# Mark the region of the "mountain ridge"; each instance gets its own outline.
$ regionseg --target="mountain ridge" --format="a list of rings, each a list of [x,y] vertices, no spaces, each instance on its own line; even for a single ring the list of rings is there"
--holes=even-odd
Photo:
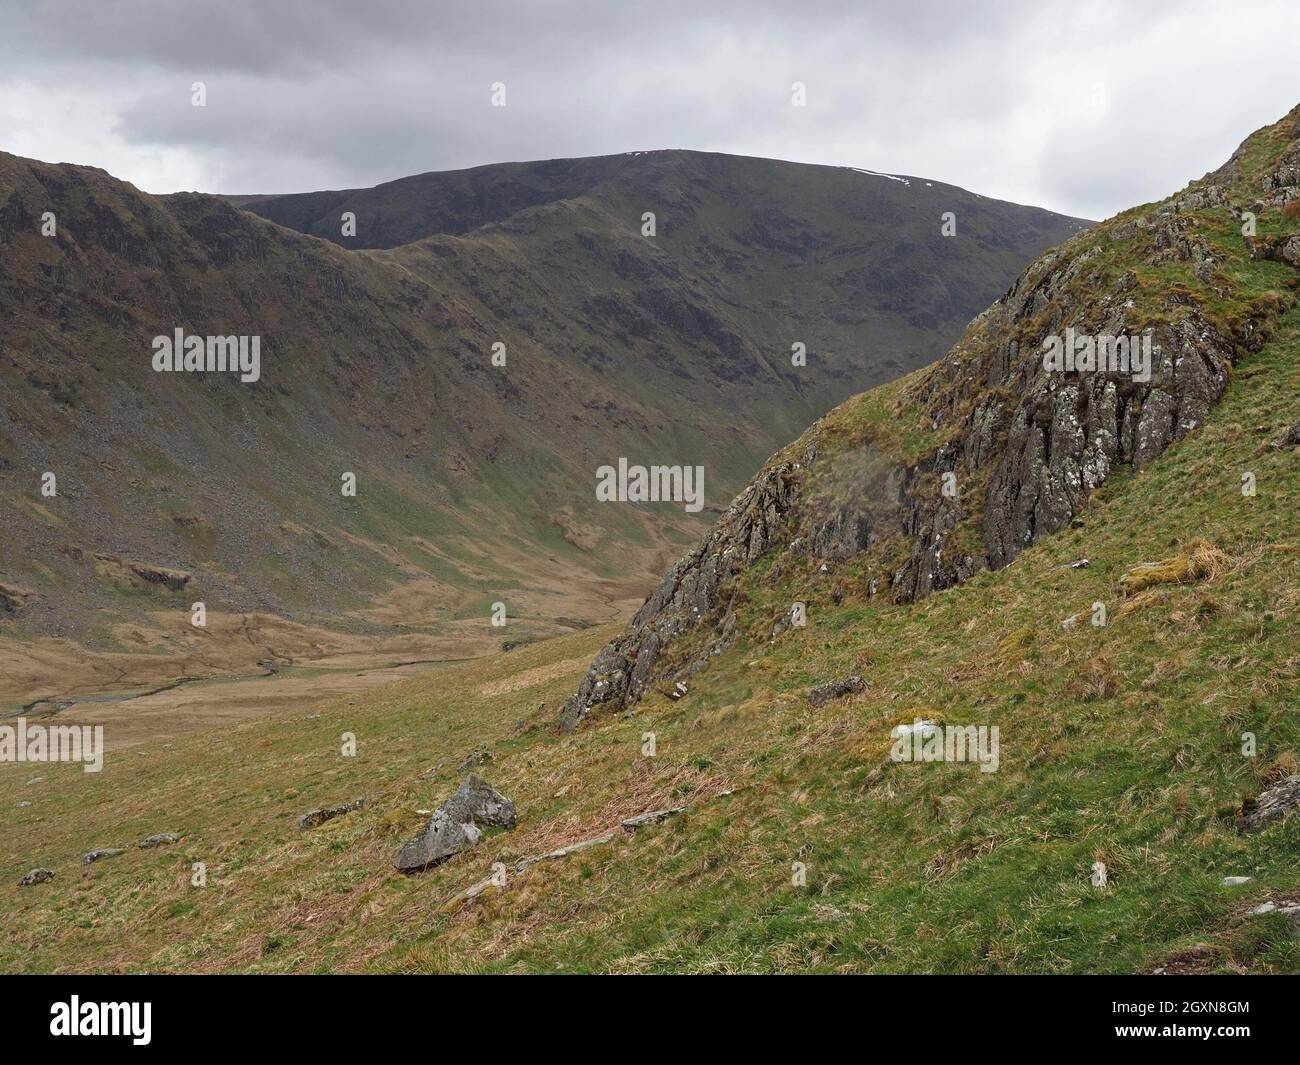
[[[433,171],[392,179],[373,186],[302,193],[254,194],[218,194],[225,200],[295,230],[319,236],[341,246],[357,248],[392,247],[437,235],[460,235],[505,219],[521,210],[590,193],[595,187],[623,175],[624,170],[646,162],[694,160],[722,161],[773,168],[791,167],[802,171],[850,172],[909,184],[913,181],[954,194],[980,196],[954,185],[920,177],[831,164],[820,164],[702,150],[669,148],[622,152],[602,156],[525,160],[486,164],[450,171]],[[473,200],[478,212],[467,218],[460,214],[455,224],[424,220],[418,233],[408,230],[398,239],[388,227],[380,230],[388,238],[343,237],[338,222],[343,210],[364,214],[367,203],[406,198],[393,195],[409,188],[437,200],[434,219],[451,216],[452,206],[442,202],[458,190],[462,200]],[[546,193],[530,203],[526,192],[538,191],[539,179],[551,179],[572,169],[574,185],[565,185],[562,192],[547,188]],[[1012,203],[1025,210],[1068,219],[1083,228],[1093,222],[1057,214],[1045,208]],[[491,205],[483,202],[494,193],[501,198]],[[504,179],[516,174],[525,180],[510,183]],[[482,190],[474,184],[477,178],[487,188]]]
[[[1002,284],[1028,255],[1078,223],[960,194],[961,238],[940,243],[938,205],[953,197],[880,179],[782,166],[772,187],[767,164],[672,159],[620,162],[643,176],[573,199],[550,199],[461,237],[437,233],[391,248],[348,250],[198,193],[149,196],[99,170],[0,157],[0,475],[0,584],[14,591],[0,619],[7,677],[26,676],[6,697],[23,704],[52,693],[23,640],[73,640],[106,655],[141,651],[207,675],[202,641],[170,624],[198,599],[232,621],[258,613],[382,636],[396,620],[434,658],[432,643],[453,637],[457,651],[501,642],[487,622],[492,602],[509,601],[523,639],[563,631],[561,619],[608,620],[699,525],[691,514],[597,506],[592,479],[597,466],[620,457],[706,465],[710,491],[730,495],[769,449],[864,381],[885,380],[928,357],[931,338],[957,332],[974,301]],[[248,386],[219,376],[152,373],[150,339],[182,327],[190,334],[261,336],[261,380]],[[79,685],[118,683],[121,660],[94,658]],[[640,236],[644,200],[660,211],[659,236]],[[132,575],[141,571],[182,571],[182,589]],[[790,366],[792,342],[806,344],[812,370]],[[339,477],[357,474],[357,503],[339,495]],[[312,654],[306,637],[279,651],[290,661]],[[38,494],[44,472],[59,473],[59,495]],[[252,672],[269,651],[260,645],[235,672]],[[506,368],[490,363],[497,342],[509,352]],[[47,211],[58,222],[52,237],[40,232]]]

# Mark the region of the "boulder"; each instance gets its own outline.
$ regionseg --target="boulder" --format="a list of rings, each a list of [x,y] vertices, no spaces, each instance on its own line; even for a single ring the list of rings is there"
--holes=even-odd
[[[32,870],[20,879],[19,886],[31,886],[49,881],[53,879],[55,874],[52,870],[45,868],[37,868]]]
[[[1300,421],[1293,425],[1280,437],[1269,445],[1274,450],[1282,450],[1298,446],[1300,446]]]
[[[470,772],[457,790],[432,816],[422,834],[405,844],[394,859],[393,865],[402,872],[413,873],[429,868],[476,845],[481,836],[483,827],[513,828],[517,822],[515,806],[510,799],[494,789],[480,776]]]
[[[817,685],[809,689],[806,694],[807,700],[815,706],[820,706],[834,699],[862,691],[867,686],[867,681],[862,676],[854,674],[842,679]]]
[[[110,857],[123,853],[122,848],[102,848],[90,851],[83,855],[81,859],[81,865],[89,865],[103,858]]]
[[[142,849],[151,849],[161,845],[173,843],[178,840],[178,836],[173,833],[160,833],[149,836],[137,845]]]
[[[300,830],[309,830],[337,817],[362,808],[365,804],[365,798],[348,803],[311,811],[301,816],[298,823]]]
[[[1283,817],[1300,803],[1300,772],[1289,776],[1269,787],[1256,798],[1243,804],[1243,809],[1237,820],[1238,828],[1244,832],[1257,831],[1273,821]]]

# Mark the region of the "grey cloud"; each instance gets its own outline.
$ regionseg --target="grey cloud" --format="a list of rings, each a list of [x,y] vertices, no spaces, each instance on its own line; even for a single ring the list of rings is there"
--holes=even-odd
[[[1245,134],[1293,107],[1300,92],[1291,69],[1300,13],[1290,0],[1245,0],[1231,8],[1205,0],[1132,4],[1060,0],[990,4],[888,0],[815,3],[662,0],[653,4],[480,0],[474,3],[388,0],[170,5],[133,0],[57,4],[0,0],[0,130],[28,155],[95,152],[74,160],[99,165],[151,191],[172,191],[178,182],[216,192],[284,191],[366,185],[416,172],[511,160],[682,146],[911,173],[1094,218],[1160,196],[1219,162]],[[1093,82],[1106,87],[1106,107],[1090,111],[1086,97]],[[509,107],[489,107],[489,86],[506,82]],[[190,107],[190,83],[208,84],[208,107]],[[808,84],[808,107],[790,107],[790,83]],[[32,99],[47,101],[49,116],[30,113]]]

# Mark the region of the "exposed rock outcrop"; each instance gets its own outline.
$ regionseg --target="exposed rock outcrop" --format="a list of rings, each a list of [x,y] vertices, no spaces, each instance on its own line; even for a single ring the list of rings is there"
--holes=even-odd
[[[866,679],[855,674],[845,678],[817,685],[809,689],[806,694],[807,700],[815,706],[820,706],[835,699],[864,690],[867,684]]]
[[[1255,799],[1244,804],[1242,812],[1238,819],[1238,827],[1244,832],[1252,832],[1262,829],[1270,823],[1283,817],[1300,805],[1300,774],[1293,774],[1277,782],[1264,791]]]
[[[119,848],[100,848],[88,852],[81,857],[81,865],[89,865],[104,858],[115,856],[124,852]]]
[[[341,804],[308,812],[299,817],[298,828],[305,831],[316,827],[338,817],[363,808],[365,804],[365,798],[348,803]]]
[[[1202,427],[1227,387],[1235,361],[1262,348],[1273,322],[1292,301],[1284,292],[1237,292],[1201,212],[1277,209],[1300,198],[1300,141],[1279,145],[1271,163],[1241,149],[1224,167],[1160,205],[1127,213],[1048,252],[1024,271],[1006,294],[972,323],[962,341],[894,400],[896,416],[925,430],[938,442],[911,452],[884,427],[823,419],[782,455],[803,455],[802,464],[781,458],[759,473],[700,546],[679,561],[620,636],[603,649],[561,714],[560,725],[571,732],[593,708],[621,709],[637,701],[651,685],[698,670],[735,640],[736,575],[769,550],[783,549],[792,564],[811,559],[820,578],[844,561],[901,537],[906,556],[866,579],[866,596],[888,582],[894,602],[910,602],[1012,562],[1034,542],[1078,522],[1089,495],[1121,464],[1141,472],[1179,440]],[[1245,238],[1238,259],[1267,257],[1300,268],[1300,232],[1275,237]],[[1043,353],[1069,342],[1070,363],[1048,367]],[[774,621],[770,636],[780,639],[795,623],[789,612]],[[826,587],[831,602],[841,602],[846,590],[837,582]],[[778,579],[788,561],[784,557],[771,567]],[[1300,438],[1297,428],[1273,446]],[[1073,354],[1092,351],[1078,367]],[[1185,281],[1168,279],[1180,267]]]
[[[784,534],[787,517],[797,496],[798,463],[784,463],[764,470],[733,503],[703,543],[680,560],[636,614],[627,630],[602,650],[574,696],[564,705],[560,717],[561,728],[572,732],[594,706],[609,703],[620,708],[636,701],[651,683],[663,677],[656,668],[666,643],[697,628],[706,619],[717,624],[717,636],[694,659],[699,663],[727,648],[734,637],[734,620],[722,589],[727,578],[763,555]]]
[[[538,862],[563,859],[573,854],[582,852],[597,846],[607,844],[616,838],[617,833],[612,832],[577,842],[537,856],[526,858],[517,863],[516,872],[522,872],[531,865]]]
[[[96,553],[95,558],[100,572],[123,585],[138,587],[161,587],[171,591],[181,591],[192,579],[192,575],[188,572],[159,565],[124,559],[114,555]]]
[[[1271,448],[1275,450],[1283,450],[1294,447],[1300,446],[1300,422],[1292,426],[1276,440],[1271,443]]]
[[[37,868],[32,870],[21,878],[18,885],[25,887],[47,882],[52,880],[55,874],[52,870],[45,868]]]
[[[481,776],[471,773],[465,779],[455,793],[433,814],[421,835],[404,846],[394,859],[394,866],[403,872],[412,873],[426,869],[475,846],[481,837],[483,827],[513,828],[517,820],[515,807],[511,800],[491,787]]]
[[[653,811],[625,819],[620,822],[622,828],[632,831],[661,823],[670,818],[686,812],[689,807],[683,806]]]
[[[23,589],[0,583],[0,615],[16,613],[36,597],[36,593]]]

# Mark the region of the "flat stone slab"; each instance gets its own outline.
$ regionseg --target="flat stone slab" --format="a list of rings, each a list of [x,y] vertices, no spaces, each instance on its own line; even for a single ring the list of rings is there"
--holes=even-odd
[[[665,809],[650,812],[625,819],[621,823],[622,827],[629,830],[634,830],[660,823],[669,818],[686,812],[690,807],[685,806],[681,807]]]
[[[335,818],[365,807],[365,798],[353,802],[320,809],[308,812],[300,817],[298,824],[300,830],[309,830]]]
[[[609,843],[616,838],[617,833],[609,833],[604,835],[575,843],[541,855],[524,859],[517,864],[516,868],[518,872],[522,872],[530,865],[541,861],[562,859],[572,854],[587,850],[593,847]]]
[[[81,865],[89,865],[101,859],[118,855],[124,852],[121,848],[103,848],[89,851],[81,857]]]

